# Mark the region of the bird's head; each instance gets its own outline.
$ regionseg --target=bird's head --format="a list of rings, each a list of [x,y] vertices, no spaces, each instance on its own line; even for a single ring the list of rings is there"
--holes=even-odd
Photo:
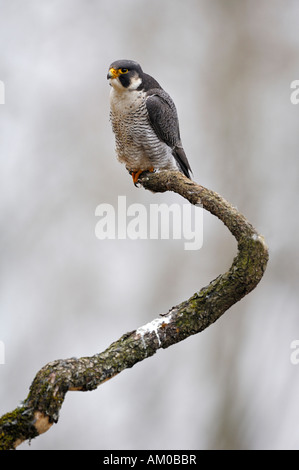
[[[136,90],[142,84],[143,72],[141,66],[137,62],[130,60],[117,60],[110,65],[107,76],[110,85],[117,90],[121,91],[130,90],[128,91]]]

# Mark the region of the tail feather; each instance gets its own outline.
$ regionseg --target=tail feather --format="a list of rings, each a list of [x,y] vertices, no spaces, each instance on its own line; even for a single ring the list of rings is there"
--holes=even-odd
[[[173,155],[177,163],[179,168],[184,175],[190,179],[191,179],[191,177],[190,172],[192,175],[192,171],[185,153],[183,147],[175,147],[173,151]]]

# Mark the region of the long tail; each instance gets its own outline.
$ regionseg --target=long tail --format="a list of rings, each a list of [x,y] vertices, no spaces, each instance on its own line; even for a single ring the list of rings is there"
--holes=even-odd
[[[173,150],[173,155],[177,163],[179,168],[184,175],[190,179],[191,179],[191,177],[190,172],[192,175],[192,171],[185,153],[183,147],[180,147],[176,146]]]

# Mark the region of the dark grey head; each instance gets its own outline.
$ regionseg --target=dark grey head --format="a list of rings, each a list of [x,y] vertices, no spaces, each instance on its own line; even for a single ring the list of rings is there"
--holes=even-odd
[[[161,88],[157,81],[148,75],[144,73],[141,67],[137,62],[130,60],[123,59],[115,61],[110,65],[107,76],[107,79],[109,79],[110,85],[117,89],[138,90],[146,90],[153,88]]]

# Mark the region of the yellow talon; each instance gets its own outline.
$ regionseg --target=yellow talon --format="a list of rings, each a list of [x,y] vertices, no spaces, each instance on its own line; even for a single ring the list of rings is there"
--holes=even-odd
[[[154,172],[154,168],[152,166],[151,168],[144,170],[132,171],[131,173],[134,185],[136,185],[138,181],[139,177],[142,173],[146,171],[153,172]]]

